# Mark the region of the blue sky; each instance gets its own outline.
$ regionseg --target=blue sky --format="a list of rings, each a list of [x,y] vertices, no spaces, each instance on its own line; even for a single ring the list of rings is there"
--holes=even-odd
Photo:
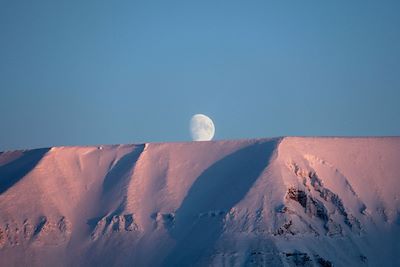
[[[81,145],[191,140],[188,129],[190,117],[196,113],[204,113],[212,118],[216,126],[216,139],[228,139],[294,135],[347,135],[351,136],[380,135],[400,135],[400,1],[53,1],[34,1],[0,0],[0,150],[61,145]]]

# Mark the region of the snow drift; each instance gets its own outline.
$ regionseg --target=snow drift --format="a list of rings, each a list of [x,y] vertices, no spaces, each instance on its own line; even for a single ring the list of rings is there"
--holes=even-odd
[[[33,150],[4,152],[0,154],[0,266],[231,266],[400,266],[400,181],[400,138],[288,138],[176,143],[153,143],[138,145],[122,145],[91,147],[57,147]]]

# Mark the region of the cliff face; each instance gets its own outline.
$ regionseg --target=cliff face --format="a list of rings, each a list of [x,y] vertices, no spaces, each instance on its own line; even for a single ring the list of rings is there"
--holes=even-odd
[[[288,138],[227,141],[84,147],[57,147],[46,149],[6,152],[0,153],[0,266],[235,266],[399,266],[400,234],[400,138]]]

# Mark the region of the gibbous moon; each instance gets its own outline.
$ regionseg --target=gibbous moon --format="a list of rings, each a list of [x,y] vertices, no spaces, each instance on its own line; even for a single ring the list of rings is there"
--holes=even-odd
[[[213,136],[214,138],[215,129],[213,121],[208,117],[205,115],[201,114],[197,114],[193,116],[192,117],[190,123],[190,128],[191,136],[193,141],[207,141],[212,140]]]

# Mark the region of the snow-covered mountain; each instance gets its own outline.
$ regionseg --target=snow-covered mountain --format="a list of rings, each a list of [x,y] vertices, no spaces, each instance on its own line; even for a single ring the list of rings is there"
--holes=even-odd
[[[400,138],[287,138],[177,143],[153,143],[138,145],[122,145],[91,147],[57,147],[42,149],[4,152],[0,154],[0,266],[400,266]]]

